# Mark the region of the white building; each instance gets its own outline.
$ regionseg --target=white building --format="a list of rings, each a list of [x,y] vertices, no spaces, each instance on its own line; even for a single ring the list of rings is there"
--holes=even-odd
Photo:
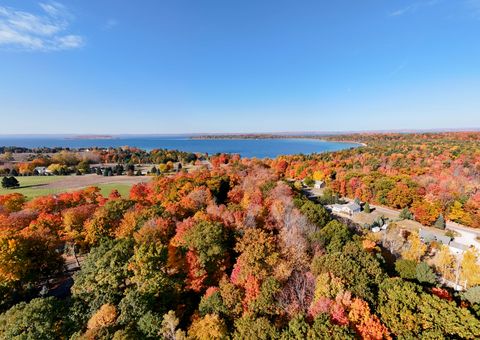
[[[43,175],[47,174],[47,168],[45,167],[35,167],[34,171],[36,171],[39,175]]]
[[[361,206],[354,202],[350,202],[352,203],[344,204],[334,204],[329,206],[329,207],[333,213],[340,214],[345,214],[351,216],[357,213],[361,212]]]
[[[451,241],[448,245],[449,249],[451,253],[458,256],[463,254],[464,252],[468,250],[469,246],[453,241]]]
[[[316,180],[315,179],[314,188],[316,189],[320,189],[324,187],[325,186],[325,182],[324,181]]]

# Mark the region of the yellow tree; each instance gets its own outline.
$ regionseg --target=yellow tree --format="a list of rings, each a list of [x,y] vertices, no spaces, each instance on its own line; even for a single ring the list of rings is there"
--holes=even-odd
[[[461,202],[457,201],[455,201],[453,205],[452,205],[450,209],[450,213],[448,214],[448,218],[453,221],[463,222],[461,221],[464,220],[466,214],[463,208],[463,206]]]
[[[456,276],[457,265],[457,261],[446,245],[442,245],[441,249],[438,254],[435,260],[435,265],[438,271],[445,279],[450,280],[454,280]]]
[[[325,175],[323,171],[318,170],[313,173],[313,179],[316,180],[320,181],[325,179]]]
[[[464,253],[461,264],[461,269],[460,278],[464,283],[465,287],[471,287],[480,284],[480,266],[478,263],[478,253],[476,249],[470,248]]]
[[[427,246],[421,241],[419,235],[416,233],[412,233],[408,238],[408,248],[402,252],[402,256],[404,259],[411,260],[418,262],[421,260],[421,259],[425,254],[427,250]]]
[[[193,321],[188,331],[189,338],[197,340],[212,340],[228,339],[227,335],[228,331],[226,326],[223,320],[216,314],[208,314],[204,317]]]

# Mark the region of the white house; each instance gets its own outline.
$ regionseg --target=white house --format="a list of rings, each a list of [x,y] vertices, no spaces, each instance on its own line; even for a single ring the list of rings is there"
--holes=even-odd
[[[47,168],[42,166],[38,167],[35,167],[34,171],[35,171],[40,175],[45,175],[47,172]]]
[[[429,243],[435,241],[447,246],[452,254],[457,255],[462,255],[469,247],[468,245],[461,243],[455,241],[449,236],[444,235],[443,232],[438,231],[431,231],[423,229],[420,229],[419,232],[420,239],[425,243]]]
[[[451,241],[448,245],[449,249],[451,252],[453,254],[459,256],[457,255],[461,255],[466,251],[467,251],[469,247],[466,245],[453,241]]]
[[[354,202],[350,202],[352,203],[344,204],[334,204],[329,206],[329,207],[333,213],[341,214],[345,214],[351,216],[357,213],[361,212],[361,206]]]
[[[325,182],[324,181],[316,180],[315,179],[314,188],[316,189],[320,189],[324,187],[325,186]]]

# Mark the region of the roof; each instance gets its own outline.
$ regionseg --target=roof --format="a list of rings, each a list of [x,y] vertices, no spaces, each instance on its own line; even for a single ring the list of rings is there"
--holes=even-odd
[[[362,207],[358,204],[354,202],[353,202],[346,204],[346,207],[352,210],[360,210],[361,208]]]
[[[444,235],[439,232],[434,232],[429,230],[421,229],[419,231],[419,235],[422,240],[423,238],[423,241],[428,243],[429,242],[436,241],[441,243],[447,245],[451,242],[452,238],[448,236]]]
[[[453,241],[452,240],[449,244],[449,247],[456,248],[464,251],[468,250],[469,246]]]

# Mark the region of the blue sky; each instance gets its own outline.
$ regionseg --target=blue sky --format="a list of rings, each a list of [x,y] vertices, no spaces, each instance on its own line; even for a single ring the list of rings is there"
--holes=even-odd
[[[337,0],[333,1],[313,0],[145,0],[139,1],[93,0],[36,1],[0,0],[0,134],[37,133],[159,133],[220,132],[331,131],[397,129],[480,128],[480,0]]]

